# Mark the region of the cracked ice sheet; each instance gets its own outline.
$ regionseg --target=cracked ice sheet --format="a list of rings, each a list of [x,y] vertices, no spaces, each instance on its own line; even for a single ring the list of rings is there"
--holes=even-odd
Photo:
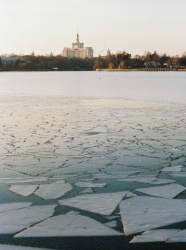
[[[21,237],[51,237],[70,236],[74,236],[72,237],[79,236],[116,236],[123,235],[123,233],[114,230],[91,218],[77,214],[64,214],[66,215],[61,215],[55,216],[46,220],[27,229],[15,235],[16,238]]]
[[[51,249],[42,248],[28,247],[20,246],[6,245],[1,245],[0,243],[0,249],[3,250],[53,250]]]
[[[47,200],[48,199],[55,199],[60,197],[69,191],[73,189],[72,185],[68,183],[63,183],[63,179],[61,184],[61,181],[52,183],[50,184],[41,184],[38,189],[34,192],[34,194],[42,198]]]
[[[137,191],[154,196],[162,197],[166,198],[170,198],[171,199],[175,197],[180,193],[184,191],[186,188],[184,186],[177,184],[169,184],[169,185],[153,187],[143,188],[136,189],[136,191]]]
[[[14,203],[10,203],[0,204],[0,213],[9,211],[23,208],[31,206],[33,204],[30,202],[16,202]]]
[[[179,242],[186,242],[186,230],[184,230],[177,232],[177,233],[167,240],[166,243],[173,243],[176,242],[174,243]]]
[[[108,193],[94,194],[86,195],[82,195],[67,199],[61,200],[58,201],[60,205],[64,205],[74,207],[91,212],[96,213],[103,215],[111,215],[114,211],[123,198],[123,197],[127,195],[128,191],[123,191],[125,192]]]
[[[44,206],[32,206],[30,207],[17,210],[0,213],[0,226],[1,224],[0,230],[0,234],[13,234],[18,232],[36,223],[48,218],[49,217],[53,215],[55,206],[57,205],[48,205]]]
[[[106,183],[97,183],[83,182],[77,182],[73,185],[80,187],[88,187],[86,188],[91,187],[98,187],[99,188],[104,187],[108,184]]]
[[[136,243],[153,242],[162,242],[168,240],[171,236],[175,237],[173,235],[180,231],[180,229],[159,229],[155,230],[147,231],[140,235],[134,237],[130,242],[131,243]]]
[[[31,194],[37,189],[39,185],[13,185],[8,189],[11,191],[15,193],[19,194],[23,196],[29,196]]]
[[[128,235],[137,233],[169,225],[186,220],[186,200],[178,199],[170,199],[150,197],[146,197],[140,196],[142,197],[136,197],[122,201],[120,204],[120,212],[124,229],[125,235]]]

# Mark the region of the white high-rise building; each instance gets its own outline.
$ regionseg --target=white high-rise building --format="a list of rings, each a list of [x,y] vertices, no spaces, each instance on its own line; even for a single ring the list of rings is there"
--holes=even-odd
[[[77,32],[77,36],[76,41],[75,43],[72,43],[72,48],[65,47],[63,50],[63,56],[69,58],[77,57],[80,58],[93,58],[93,51],[92,47],[85,47],[84,49],[84,43],[80,43],[79,40],[79,35]]]

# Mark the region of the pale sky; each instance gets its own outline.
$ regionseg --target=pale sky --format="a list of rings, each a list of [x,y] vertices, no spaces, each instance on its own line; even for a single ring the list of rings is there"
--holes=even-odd
[[[78,28],[80,38],[80,42],[84,42],[85,46],[94,48],[94,56],[97,56],[100,50],[104,49],[103,56],[109,47],[112,53],[125,50],[133,55],[142,54],[146,51],[163,53],[165,52],[170,55],[182,54],[186,49],[186,0],[0,0],[0,15],[1,19],[0,46],[0,54],[13,53],[22,54],[29,54],[33,51],[37,54],[48,54],[52,51],[54,55],[62,53],[63,47],[71,47],[71,43],[75,41]]]

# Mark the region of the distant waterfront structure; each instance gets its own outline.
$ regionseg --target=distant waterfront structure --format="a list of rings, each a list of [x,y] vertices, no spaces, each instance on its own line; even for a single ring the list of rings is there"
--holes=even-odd
[[[63,56],[69,58],[77,57],[78,58],[93,58],[93,51],[92,47],[85,47],[84,49],[84,43],[81,43],[79,40],[79,35],[77,32],[77,36],[76,41],[75,43],[72,43],[72,48],[65,47],[63,50]]]
[[[26,61],[22,58],[20,57],[0,57],[1,61],[2,61],[2,65],[13,64],[17,62],[22,62],[22,63]]]

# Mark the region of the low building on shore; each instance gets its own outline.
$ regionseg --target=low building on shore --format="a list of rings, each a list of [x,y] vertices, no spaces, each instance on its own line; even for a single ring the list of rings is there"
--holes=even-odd
[[[19,57],[0,57],[2,64],[2,65],[13,64],[19,62],[20,62],[24,63],[25,61],[23,58]]]

